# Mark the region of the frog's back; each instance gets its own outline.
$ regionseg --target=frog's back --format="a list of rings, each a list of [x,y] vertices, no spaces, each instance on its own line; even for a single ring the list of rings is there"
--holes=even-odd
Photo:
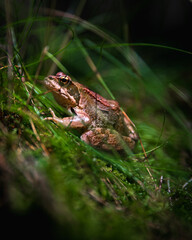
[[[117,101],[113,100],[108,100],[103,97],[100,95],[96,93],[85,87],[84,86],[83,91],[90,96],[90,98],[94,99],[93,100],[98,102],[98,106],[99,104],[101,108],[102,107],[104,106],[110,109],[111,109],[115,110],[119,108],[119,105]]]
[[[100,95],[81,85],[81,106],[88,115],[89,115],[91,119],[91,123],[90,128],[101,127],[106,128],[110,128],[123,132],[123,116],[119,106],[118,102],[113,100],[108,100],[103,97]]]

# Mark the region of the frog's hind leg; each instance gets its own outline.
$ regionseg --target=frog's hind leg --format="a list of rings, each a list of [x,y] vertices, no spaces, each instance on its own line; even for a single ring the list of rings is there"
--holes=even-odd
[[[110,150],[114,149],[118,151],[119,151],[123,150],[125,146],[127,146],[131,149],[133,149],[135,145],[135,141],[133,141],[130,137],[126,136],[120,136],[117,131],[109,129],[99,128],[95,128],[93,129],[88,131],[83,134],[82,133],[81,140],[82,140],[88,144],[93,146],[94,147],[105,150]]]

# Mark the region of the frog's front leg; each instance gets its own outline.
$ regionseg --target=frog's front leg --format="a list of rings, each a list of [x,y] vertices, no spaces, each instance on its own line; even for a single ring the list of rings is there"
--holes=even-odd
[[[51,113],[52,117],[47,117],[43,119],[46,120],[51,120],[58,124],[60,123],[66,127],[75,128],[83,128],[87,126],[90,122],[90,118],[83,112],[82,113],[78,113],[78,115],[70,116],[72,117],[59,118],[55,115],[54,111],[50,108],[49,109]]]
[[[81,135],[81,140],[82,140],[88,144],[93,146],[94,147],[99,148],[105,150],[111,150],[112,148],[118,150],[116,151],[120,151],[124,149],[126,143],[130,149],[133,149],[135,145],[135,141],[130,137],[126,136],[121,136],[117,131],[109,129],[101,128],[96,128],[91,130],[90,130]]]

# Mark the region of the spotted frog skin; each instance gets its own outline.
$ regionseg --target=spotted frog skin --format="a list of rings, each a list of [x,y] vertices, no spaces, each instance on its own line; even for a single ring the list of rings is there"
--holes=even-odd
[[[122,151],[126,145],[131,149],[133,149],[138,139],[138,136],[134,129],[134,125],[127,115],[121,110],[117,101],[112,100],[108,100],[96,93],[90,90],[78,82],[72,81],[70,77],[62,72],[59,72],[55,75],[51,75],[45,78],[44,83],[47,89],[51,91],[55,99],[58,103],[69,111],[72,116],[63,118],[58,118],[51,108],[50,110],[52,117],[45,118],[45,120],[51,120],[58,124],[60,123],[65,127],[69,127],[74,129],[78,129],[82,132],[81,139],[92,146],[104,150],[109,150],[114,149],[118,151]]]

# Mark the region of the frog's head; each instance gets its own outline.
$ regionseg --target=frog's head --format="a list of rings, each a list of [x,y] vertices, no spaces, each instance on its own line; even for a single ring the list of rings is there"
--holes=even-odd
[[[55,75],[50,75],[44,79],[44,83],[47,89],[51,90],[57,102],[61,105],[67,108],[76,106],[79,104],[79,100],[80,96],[78,88],[74,82],[72,81],[70,77],[62,72],[59,72]]]

